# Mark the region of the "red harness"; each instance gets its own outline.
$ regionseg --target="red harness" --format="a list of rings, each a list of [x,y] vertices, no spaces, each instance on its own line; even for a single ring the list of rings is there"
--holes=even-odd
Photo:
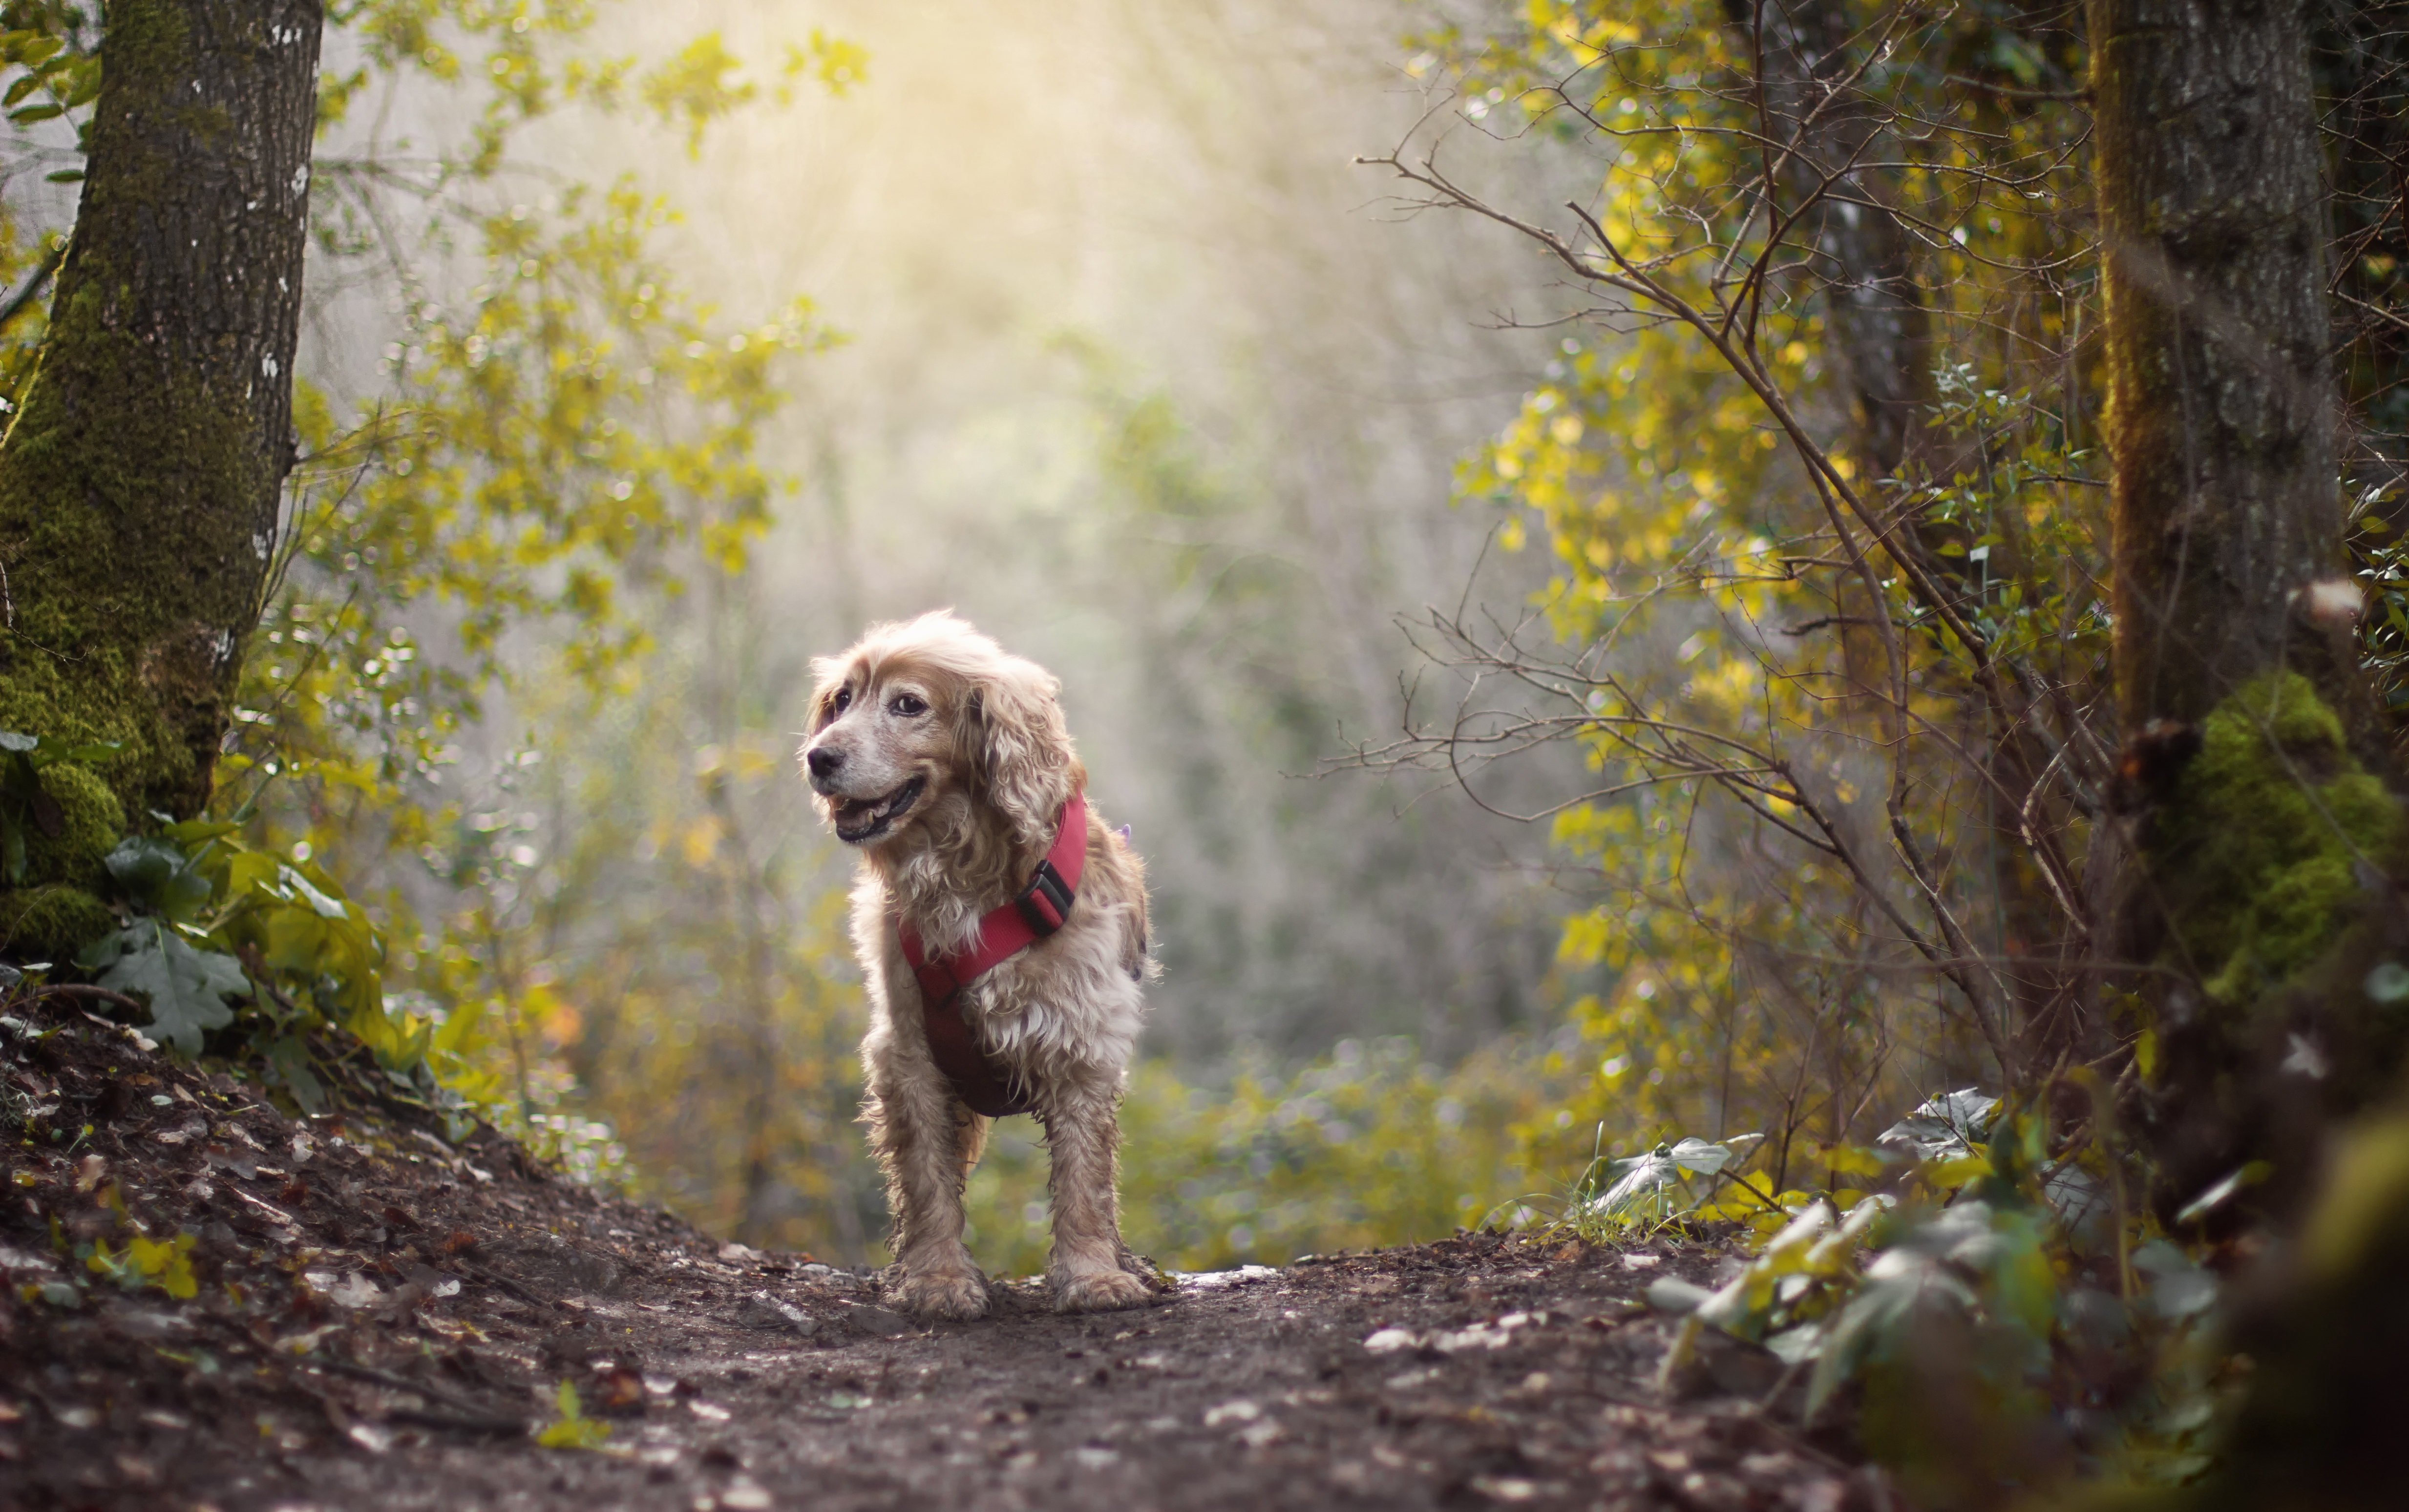
[[[1029,1111],[1031,1105],[1025,1087],[1018,1087],[981,1050],[960,1011],[959,998],[965,986],[1005,959],[1060,929],[1075,900],[1088,846],[1084,795],[1075,794],[1066,805],[1055,841],[1021,894],[980,918],[978,941],[969,951],[955,957],[930,957],[909,921],[900,923],[901,944],[921,990],[925,1031],[931,1055],[963,1102],[981,1115],[995,1118]]]

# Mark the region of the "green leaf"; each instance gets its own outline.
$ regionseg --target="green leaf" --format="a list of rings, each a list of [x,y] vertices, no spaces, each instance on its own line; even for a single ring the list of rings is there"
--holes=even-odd
[[[142,920],[111,936],[104,946],[113,957],[96,984],[107,989],[140,997],[149,1003],[152,1019],[143,1028],[188,1059],[200,1054],[205,1032],[232,1023],[233,1014],[225,1000],[252,995],[252,989],[239,964],[230,956],[195,949],[168,926],[157,920]]]
[[[2390,1006],[2409,1000],[2409,968],[2393,961],[2385,961],[2372,970],[2364,981],[2364,991],[2370,1000],[2381,1005]]]
[[[127,837],[105,859],[105,866],[128,897],[139,904],[180,923],[196,918],[208,903],[212,890],[208,881],[194,871],[188,857],[179,846],[158,837]]]
[[[1798,1325],[1769,1335],[1763,1341],[1765,1347],[1786,1364],[1795,1366],[1820,1357],[1823,1351],[1826,1335],[1825,1326],[1820,1321]]]
[[[2214,1211],[2242,1190],[2263,1181],[2272,1174],[2273,1167],[2267,1161],[2252,1161],[2239,1168],[2207,1188],[2176,1213],[2176,1223],[2189,1223]]]
[[[0,749],[24,764],[24,770],[29,774],[62,761],[90,762],[112,756],[123,749],[121,742],[90,742],[69,746],[53,745],[47,737],[0,729]]]
[[[1646,1154],[1611,1162],[1608,1170],[1620,1174],[1611,1188],[1583,1204],[1594,1213],[1610,1221],[1632,1221],[1644,1217],[1663,1219],[1695,1204],[1691,1201],[1676,1199],[1670,1188],[1680,1188],[1683,1199],[1688,1198],[1687,1180],[1691,1174],[1713,1176],[1739,1159],[1739,1147],[1754,1142],[1762,1136],[1749,1133],[1720,1144],[1690,1136],[1673,1144],[1663,1144]]]
[[[2156,1239],[2142,1246],[2132,1256],[2134,1269],[2153,1278],[2147,1300],[2161,1318],[2172,1322],[2200,1314],[2214,1304],[2220,1292],[2217,1278],[2169,1240]]]
[[[267,964],[278,971],[292,972],[307,980],[319,974],[318,967],[327,941],[328,923],[311,912],[285,905],[267,914],[264,952]]]
[[[195,819],[165,826],[160,833],[181,846],[223,838],[238,832],[242,826],[231,821]]]
[[[350,916],[345,905],[313,885],[297,870],[288,867],[281,872],[281,880],[300,896],[320,917],[331,920],[345,920]]]
[[[1932,1303],[1970,1307],[1974,1300],[1970,1292],[1926,1256],[1906,1251],[1890,1251],[1877,1260],[1867,1280],[1826,1330],[1809,1388],[1804,1413],[1810,1421],[1839,1388],[1857,1374],[1867,1361],[1885,1358],[1901,1350],[1908,1327],[1919,1306]]]
[[[555,1401],[562,1417],[536,1433],[536,1441],[541,1447],[558,1449],[593,1449],[601,1447],[611,1437],[611,1424],[582,1416],[582,1403],[573,1383],[565,1378],[559,1383]]]
[[[56,118],[65,114],[65,107],[54,103],[46,103],[38,105],[22,108],[8,112],[8,118],[14,124],[26,125]]]
[[[1911,1151],[1920,1159],[1931,1161],[1971,1154],[1998,1113],[1998,1100],[1969,1087],[1927,1100],[1907,1117],[1877,1136],[1876,1145],[1895,1145]]]
[[[311,1066],[306,1044],[297,1034],[287,1033],[268,1042],[261,1051],[270,1072],[291,1093],[305,1112],[314,1114],[322,1110],[325,1102],[325,1091]]]
[[[1649,1305],[1655,1310],[1673,1316],[1684,1316],[1695,1312],[1716,1294],[1708,1289],[1677,1277],[1667,1276],[1652,1281],[1645,1293]]]

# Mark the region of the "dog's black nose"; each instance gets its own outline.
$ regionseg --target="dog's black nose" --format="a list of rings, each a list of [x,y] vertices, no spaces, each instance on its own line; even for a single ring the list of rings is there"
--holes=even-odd
[[[843,751],[826,747],[814,747],[807,753],[806,759],[810,772],[814,777],[825,778],[836,771],[843,765],[844,758]]]

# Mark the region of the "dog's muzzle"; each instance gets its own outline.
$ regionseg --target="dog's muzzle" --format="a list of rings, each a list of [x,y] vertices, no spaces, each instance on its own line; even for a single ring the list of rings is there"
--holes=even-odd
[[[829,794],[831,820],[839,839],[850,844],[862,844],[880,836],[892,827],[894,821],[911,809],[925,788],[927,779],[916,776],[882,798],[872,800],[847,800]],[[814,785],[819,787],[820,782],[815,776]]]

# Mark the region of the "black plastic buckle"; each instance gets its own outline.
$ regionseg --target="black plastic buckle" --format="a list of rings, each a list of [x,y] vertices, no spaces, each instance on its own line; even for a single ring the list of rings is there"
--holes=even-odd
[[[1067,920],[1076,896],[1049,861],[1041,859],[1030,884],[1014,900],[1014,906],[1037,938],[1043,939],[1058,931]]]

